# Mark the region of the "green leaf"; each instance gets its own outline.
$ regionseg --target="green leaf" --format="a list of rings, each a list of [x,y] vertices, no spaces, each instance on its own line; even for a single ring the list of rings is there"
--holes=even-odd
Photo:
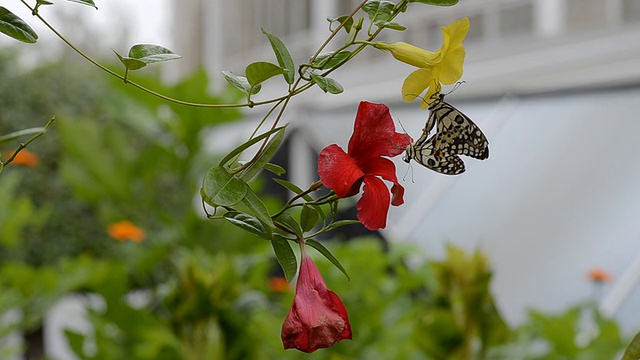
[[[260,85],[257,85],[252,88],[248,81],[246,77],[238,75],[236,75],[231,72],[226,71],[222,71],[222,73],[228,83],[237,89],[245,94],[249,95],[250,90],[252,95],[256,94],[260,91],[261,87]]]
[[[384,21],[378,21],[374,24],[380,28],[387,28],[395,30],[402,31],[406,30],[406,27],[394,22]]]
[[[352,53],[351,51],[343,50],[336,53],[334,52],[325,53],[321,54],[315,59],[314,64],[320,69],[328,69],[332,68],[341,63],[349,57]]]
[[[283,213],[276,218],[275,221],[282,226],[285,227],[291,231],[299,238],[303,238],[302,228],[298,222],[288,213]]]
[[[138,44],[131,47],[129,51],[129,57],[135,59],[142,61],[147,64],[167,61],[181,58],[181,56],[164,47],[158,45],[148,44]]]
[[[149,64],[173,60],[181,58],[181,56],[174,53],[170,50],[161,46],[149,44],[137,44],[130,48],[128,57],[124,57],[114,51],[120,60],[128,70],[136,70],[144,67]]]
[[[39,10],[40,6],[45,5],[52,5],[55,3],[45,0],[36,0],[36,4],[32,12],[33,15],[37,15]]]
[[[281,128],[281,131],[276,132],[276,133],[269,141],[266,146],[257,158],[241,173],[240,178],[246,182],[253,178],[268,162],[273,156],[279,147],[284,137],[285,132],[285,128]]]
[[[96,9],[98,9],[94,2],[91,0],[66,0],[72,2],[86,5],[94,7]]]
[[[277,260],[282,268],[287,281],[291,281],[295,277],[297,270],[297,260],[288,240],[276,235],[271,241]]]
[[[284,126],[282,127],[278,127],[270,130],[258,136],[253,138],[239,146],[233,150],[229,153],[220,161],[219,166],[226,165],[232,159],[237,155],[241,153],[248,148],[272,134],[277,132],[285,128]]]
[[[269,33],[262,29],[262,31],[267,37],[276,56],[278,63],[283,71],[283,75],[285,79],[288,84],[293,84],[295,75],[295,65],[289,51],[283,42],[277,37]]]
[[[224,167],[219,166],[210,169],[204,177],[201,192],[204,201],[211,206],[233,206],[244,200],[250,189],[245,182],[229,173]]]
[[[147,64],[142,61],[137,59],[133,59],[128,57],[124,57],[114,50],[113,50],[121,62],[125,67],[126,69],[131,70],[136,70],[145,67],[146,65]]]
[[[639,333],[635,335],[631,342],[628,346],[623,355],[622,360],[636,360],[640,358],[640,331]]]
[[[258,219],[247,214],[236,212],[227,212],[223,217],[232,224],[258,237],[269,240],[271,239],[270,233],[266,231],[264,226],[262,224]]]
[[[430,5],[443,6],[451,6],[456,4],[460,1],[458,0],[409,0],[410,3],[421,3]]]
[[[247,191],[244,197],[241,202],[235,204],[235,208],[241,211],[251,215],[257,218],[264,226],[266,231],[270,234],[273,224],[268,210],[260,198],[255,194],[251,188],[247,184]]]
[[[327,92],[333,94],[338,94],[343,92],[344,90],[340,84],[336,81],[330,78],[326,78],[311,72],[310,75],[312,79],[325,93]]]
[[[342,23],[348,18],[348,19],[344,25],[343,28],[347,33],[349,33],[353,24],[353,18],[345,15],[335,18],[327,18],[327,22],[328,20],[332,26],[335,23],[339,24],[338,25]]]
[[[65,329],[64,332],[66,336],[69,347],[74,351],[76,355],[80,355],[84,354],[84,335],[77,332],[72,331],[68,329]]]
[[[312,206],[323,220],[323,227],[325,223],[326,225],[326,216],[324,211],[323,210],[321,205],[313,204],[309,205]]]
[[[315,226],[318,221],[320,216],[316,209],[305,204],[302,209],[300,216],[300,225],[304,232],[310,231]]]
[[[0,6],[0,32],[17,40],[27,43],[35,43],[39,37],[32,28],[20,18],[5,8]]]
[[[291,182],[287,181],[288,180],[274,178],[273,180],[287,189],[297,194],[301,194],[305,191],[303,190],[296,185]],[[313,201],[313,198],[309,195],[304,195],[303,198],[308,201]]]
[[[283,69],[275,64],[268,62],[255,62],[248,65],[245,70],[246,77],[250,85],[254,86],[259,84],[269,79],[270,78],[283,73]]]
[[[278,165],[270,163],[266,163],[263,168],[279,176],[285,174],[286,172],[286,170],[282,167]]]
[[[388,21],[392,14],[393,9],[395,8],[395,4],[393,2],[385,0],[371,0],[364,5],[363,9],[369,16],[370,21],[374,23],[381,21]]]
[[[35,127],[33,128],[25,129],[13,132],[6,135],[0,136],[0,143],[13,140],[14,139],[24,136],[37,134],[46,131],[45,127]]]
[[[346,270],[338,260],[333,255],[326,247],[317,241],[312,239],[308,239],[304,242],[308,245],[316,249],[324,256],[346,276],[349,281],[350,277]]]

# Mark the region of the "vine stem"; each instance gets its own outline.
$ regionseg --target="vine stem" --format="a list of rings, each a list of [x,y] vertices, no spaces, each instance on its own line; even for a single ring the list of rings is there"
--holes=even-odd
[[[349,57],[337,65],[333,68],[326,71],[322,76],[326,76],[341,67],[362,51],[365,47],[371,43],[383,29],[384,28],[379,28],[372,34],[370,34],[367,40],[354,42],[360,44],[352,53]],[[408,0],[402,0],[394,7],[393,14],[389,20],[393,20],[398,16],[402,9],[406,7],[408,3]],[[359,6],[364,6],[365,0],[364,3]],[[353,16],[354,12],[351,16]]]
[[[12,154],[3,164],[3,166],[5,166],[12,162],[16,157],[20,151],[24,149],[30,144],[38,138],[44,135],[46,132],[49,126],[55,121],[55,117],[52,117],[44,126],[41,130],[30,138],[25,142],[24,143],[20,143],[18,147]]]
[[[308,189],[294,196],[287,202],[285,206],[288,206],[292,204],[296,200],[307,195],[312,192],[317,190],[321,187],[323,186],[323,182],[321,180],[314,182]]]
[[[109,74],[121,80],[125,83],[135,87],[154,96],[169,102],[186,106],[204,108],[228,108],[251,107],[258,105],[263,105],[281,101],[290,96],[289,94],[276,98],[257,102],[238,104],[215,104],[195,103],[176,99],[149,89],[137,83],[132,81],[125,76],[119,74],[108,68],[92,58],[77,47],[68,40],[37,12],[35,8],[31,6],[24,0],[20,0],[32,13],[36,17],[51,31],[68,46],[75,52],[95,66]]]
[[[272,216],[274,218],[285,212],[288,209],[297,205],[293,204],[296,200],[305,196],[318,189],[323,186],[323,182],[321,180],[317,180],[319,181],[314,182],[308,189],[294,196],[289,200],[287,202],[283,208]]]
[[[331,41],[345,25],[347,21],[351,18],[365,5],[368,0],[363,0],[341,23],[327,38],[314,54],[309,61],[311,64],[328,45]],[[291,88],[289,92],[285,97],[281,108],[271,128],[272,129],[276,128],[291,98],[302,91],[297,91],[304,74],[308,71],[307,67],[300,75]],[[254,157],[249,162],[254,161],[259,155],[267,144],[269,137],[268,137],[262,142],[261,146]],[[313,83],[309,82],[303,86],[305,90],[313,85]]]
[[[314,54],[309,61],[311,64],[328,45],[331,41],[338,33],[344,26],[349,19],[353,18],[354,15],[366,4],[367,0],[363,0],[341,23],[327,38]],[[299,84],[302,79],[302,75],[309,70],[307,68],[296,81],[292,88],[292,91],[288,94],[284,103],[281,109],[272,126],[272,129],[276,127],[283,114],[286,107],[289,101],[293,95]],[[266,145],[266,139],[265,142]]]

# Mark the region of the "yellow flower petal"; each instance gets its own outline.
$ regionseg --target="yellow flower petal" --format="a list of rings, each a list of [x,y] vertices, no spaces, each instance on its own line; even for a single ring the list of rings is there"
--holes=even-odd
[[[421,68],[411,73],[405,80],[402,87],[402,94],[404,102],[411,102],[417,98],[422,92],[434,82],[434,76],[432,68]]]
[[[436,66],[436,79],[443,84],[449,85],[453,84],[461,78],[463,71],[463,65],[466,52],[464,47],[462,45],[458,45],[447,52],[442,62]]]
[[[444,39],[443,49],[448,49],[456,46],[462,43],[466,36],[469,30],[470,26],[469,20],[466,17],[456,21],[447,26],[442,28],[443,39]]]
[[[468,18],[463,18],[442,28],[443,44],[441,48],[434,52],[428,51],[404,42],[398,42],[391,44],[379,42],[371,44],[376,48],[390,51],[397,60],[420,68],[412,73],[405,79],[402,89],[403,101],[412,102],[426,89],[428,89],[426,96],[422,100],[421,107],[426,108],[434,99],[434,94],[441,92],[441,84],[452,85],[461,78],[463,71],[463,65],[466,53],[465,49],[462,43],[468,32],[470,26]]]
[[[432,66],[436,63],[440,54],[428,51],[410,44],[403,42],[398,42],[391,44],[377,42],[372,45],[379,49],[390,51],[393,56],[398,60],[413,66],[423,68],[423,67]]]

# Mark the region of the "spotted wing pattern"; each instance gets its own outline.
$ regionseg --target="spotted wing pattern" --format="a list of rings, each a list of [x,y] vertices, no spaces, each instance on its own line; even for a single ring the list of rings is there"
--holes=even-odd
[[[427,139],[428,134],[424,131],[422,135],[418,140],[407,147],[404,158],[404,161],[408,162],[412,159],[424,166],[434,171],[448,175],[455,175],[463,173],[465,169],[464,163],[458,155],[449,153],[436,148],[436,143],[439,142],[437,134]]]
[[[429,108],[431,112],[425,129],[436,126],[436,134],[437,138],[435,148],[450,153],[469,156],[481,160],[488,158],[489,154],[488,141],[486,137],[475,123],[467,116],[454,107],[443,100],[443,94],[440,98],[433,102]]]
[[[408,146],[405,152],[404,161],[408,162],[413,159],[425,167],[440,173],[450,175],[456,175],[465,171],[464,163],[458,155],[464,155],[480,159],[488,159],[488,140],[476,124],[468,117],[451,105],[444,101],[444,95],[440,94],[438,98],[429,106],[430,113],[422,134],[416,141]],[[432,137],[428,136],[435,126],[437,131]]]

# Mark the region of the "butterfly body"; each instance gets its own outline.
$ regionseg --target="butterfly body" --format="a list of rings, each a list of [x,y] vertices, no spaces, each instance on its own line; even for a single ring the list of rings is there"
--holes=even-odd
[[[488,141],[478,126],[467,116],[451,105],[444,101],[444,95],[440,94],[429,106],[429,117],[421,135],[416,141],[407,147],[403,160],[408,162],[412,159],[424,166],[437,172],[449,175],[456,175],[465,171],[464,163],[458,155],[466,155],[480,160],[488,158],[489,153],[488,146]],[[436,132],[433,136],[428,137],[435,126]]]

